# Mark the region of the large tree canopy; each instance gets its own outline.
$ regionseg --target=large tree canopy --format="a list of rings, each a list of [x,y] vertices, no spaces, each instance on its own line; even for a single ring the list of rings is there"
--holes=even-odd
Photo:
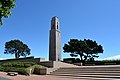
[[[86,39],[82,40],[74,39],[70,39],[70,41],[66,44],[65,44],[63,48],[64,52],[71,53],[70,55],[72,56],[76,56],[80,55],[80,57],[81,61],[85,61],[88,57],[91,58],[95,57],[99,57],[98,54],[99,53],[103,53],[103,47],[102,46],[97,44],[96,41],[93,41],[89,39],[88,40]]]
[[[15,6],[15,1],[17,0],[0,0],[0,25],[2,25],[2,19],[3,17],[8,18],[11,14],[11,10],[10,12],[11,8],[14,8]]]
[[[19,58],[21,56],[27,57],[25,56],[30,55],[30,50],[27,45],[22,42],[23,41],[17,40],[12,40],[5,43],[5,49],[4,53],[7,54],[15,54],[15,58]]]

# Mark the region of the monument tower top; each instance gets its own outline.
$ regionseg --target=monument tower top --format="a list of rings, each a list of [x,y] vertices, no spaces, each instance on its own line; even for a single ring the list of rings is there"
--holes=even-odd
[[[53,16],[55,17],[52,17],[51,24],[51,29],[60,30],[59,21],[57,16]]]

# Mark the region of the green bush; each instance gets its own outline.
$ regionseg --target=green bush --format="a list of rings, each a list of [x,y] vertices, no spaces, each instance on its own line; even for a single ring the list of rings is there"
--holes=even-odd
[[[27,68],[27,73],[31,72],[30,71],[30,69],[32,69],[32,73],[35,74],[40,74],[40,69],[43,68],[47,68],[47,67],[40,65],[34,65],[34,66]]]
[[[104,60],[100,61],[104,64],[107,63],[111,63],[120,64],[120,60]]]
[[[33,65],[28,64],[24,64],[25,69],[26,68],[31,66]]]
[[[100,62],[109,63],[120,63],[120,60],[103,60]]]
[[[40,74],[40,67],[39,66],[35,66],[34,70],[34,74]]]
[[[28,74],[26,69],[24,68],[18,68],[16,72],[20,73],[18,74],[27,75]]]
[[[10,63],[5,63],[1,64],[1,66],[6,67],[14,67],[21,68],[25,68],[35,65],[35,63],[31,62],[8,62]]]
[[[7,67],[12,67],[12,64],[10,63],[5,63],[0,66]]]
[[[47,68],[41,65],[33,65],[34,63],[28,63],[30,62],[24,63],[23,62],[19,64],[16,62],[12,63],[5,63],[0,65],[0,71],[9,72],[18,72],[19,74],[28,75],[30,73],[30,69],[32,69],[31,73],[38,74],[40,74],[40,69],[43,68]],[[33,66],[30,65],[32,64]],[[24,64],[24,68],[23,66]],[[12,66],[11,67],[11,65],[12,65]],[[27,68],[26,69],[26,67],[27,67]]]
[[[17,73],[26,75],[27,73],[25,68],[21,68],[11,67],[1,67],[0,65],[0,71],[9,72],[19,72]]]

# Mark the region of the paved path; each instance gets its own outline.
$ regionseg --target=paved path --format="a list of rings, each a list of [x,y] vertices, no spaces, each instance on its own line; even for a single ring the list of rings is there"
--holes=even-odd
[[[70,78],[65,77],[61,77],[49,75],[35,75],[27,76],[23,75],[11,76],[7,75],[7,73],[5,72],[0,72],[0,77],[9,78],[7,79],[16,80],[114,80],[109,78],[108,79],[102,78],[92,78],[82,77],[78,79]],[[117,79],[113,79],[116,80],[117,80]],[[119,80],[120,79],[118,79],[118,80]]]
[[[61,78],[56,76],[46,75],[35,75],[27,76],[23,75],[11,76],[7,75],[7,73],[5,72],[0,72],[0,77],[2,77],[14,80],[79,80],[77,79],[64,78]],[[87,80],[85,79],[79,79],[82,80]]]

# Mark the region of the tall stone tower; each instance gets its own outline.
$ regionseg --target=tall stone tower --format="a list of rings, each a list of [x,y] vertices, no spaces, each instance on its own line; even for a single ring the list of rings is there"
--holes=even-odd
[[[49,43],[49,60],[52,61],[60,61],[61,59],[61,48],[60,41],[61,43],[60,34],[60,27],[58,17],[54,16],[53,18],[52,16],[51,24],[50,35],[49,40],[50,38]]]

